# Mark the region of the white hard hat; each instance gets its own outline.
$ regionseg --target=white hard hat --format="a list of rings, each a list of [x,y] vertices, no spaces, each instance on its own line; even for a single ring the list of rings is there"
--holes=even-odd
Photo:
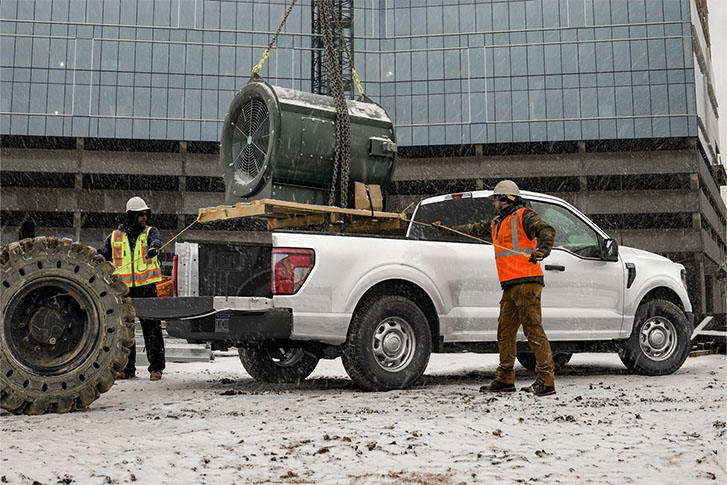
[[[142,212],[140,211],[150,210],[150,209],[145,202],[141,197],[136,196],[129,199],[126,205],[126,211],[129,212]]]
[[[517,185],[511,180],[503,180],[498,183],[495,187],[493,192],[493,196],[504,195],[508,195],[513,196],[520,197],[520,191]]]

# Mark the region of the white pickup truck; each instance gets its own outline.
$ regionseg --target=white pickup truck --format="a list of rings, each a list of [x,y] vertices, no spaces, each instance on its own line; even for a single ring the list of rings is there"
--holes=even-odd
[[[492,245],[449,233],[436,231],[424,223],[439,221],[450,226],[491,219],[493,212],[489,190],[432,197],[418,203],[405,238],[286,231],[272,232],[270,245],[203,243],[177,243],[174,278],[177,297],[133,301],[138,315],[166,319],[168,334],[197,342],[213,342],[213,348],[238,347],[243,367],[256,379],[268,382],[297,382],[309,376],[321,358],[342,358],[346,371],[357,386],[367,390],[402,389],[412,385],[423,374],[432,352],[497,352],[497,322],[501,289],[497,276]],[[557,370],[566,364],[574,352],[616,351],[629,370],[648,375],[670,374],[680,368],[688,355],[693,324],[692,308],[686,290],[684,267],[654,253],[620,246],[576,208],[557,197],[524,191],[522,199],[556,229],[554,249],[541,264],[546,278],[542,299],[543,323],[551,343]],[[527,368],[534,369],[535,360],[521,334],[517,360]]]

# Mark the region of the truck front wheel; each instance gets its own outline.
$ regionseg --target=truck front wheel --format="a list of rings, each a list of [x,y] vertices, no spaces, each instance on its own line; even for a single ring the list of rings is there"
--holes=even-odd
[[[239,357],[244,368],[255,380],[268,383],[294,383],[298,384],[309,376],[314,371],[320,359],[313,354],[301,348],[241,348],[239,350]]]
[[[346,371],[355,384],[362,389],[372,391],[383,391],[407,388],[416,382],[423,374],[428,364],[432,347],[430,331],[426,317],[420,308],[408,298],[397,296],[384,296],[363,302],[354,315],[342,353],[342,360]]]
[[[619,348],[619,356],[628,369],[636,373],[647,375],[665,375],[673,373],[682,366],[688,355],[690,348],[691,334],[688,321],[683,312],[674,304],[665,300],[656,299],[640,305],[636,313],[634,326],[630,338],[624,341]]]

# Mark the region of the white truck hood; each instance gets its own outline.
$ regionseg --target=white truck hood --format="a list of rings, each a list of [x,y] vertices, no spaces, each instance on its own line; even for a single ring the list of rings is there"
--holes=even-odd
[[[635,248],[624,246],[619,246],[619,252],[624,259],[634,258],[638,260],[651,260],[655,262],[675,264],[678,266],[682,266],[667,258],[651,252]]]

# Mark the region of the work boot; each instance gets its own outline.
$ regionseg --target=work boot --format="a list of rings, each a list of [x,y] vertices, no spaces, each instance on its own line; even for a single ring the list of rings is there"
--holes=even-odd
[[[523,391],[531,393],[538,397],[552,395],[556,393],[554,386],[547,386],[543,384],[536,381],[532,385],[522,389]]]
[[[480,387],[479,392],[515,392],[516,390],[515,385],[496,380],[493,380],[490,384],[486,385]]]
[[[133,374],[130,374],[123,371],[117,373],[116,378],[118,380],[125,380],[134,379],[137,377]]]
[[[160,371],[151,371],[150,376],[150,380],[153,381],[157,381],[162,379],[162,372]]]

